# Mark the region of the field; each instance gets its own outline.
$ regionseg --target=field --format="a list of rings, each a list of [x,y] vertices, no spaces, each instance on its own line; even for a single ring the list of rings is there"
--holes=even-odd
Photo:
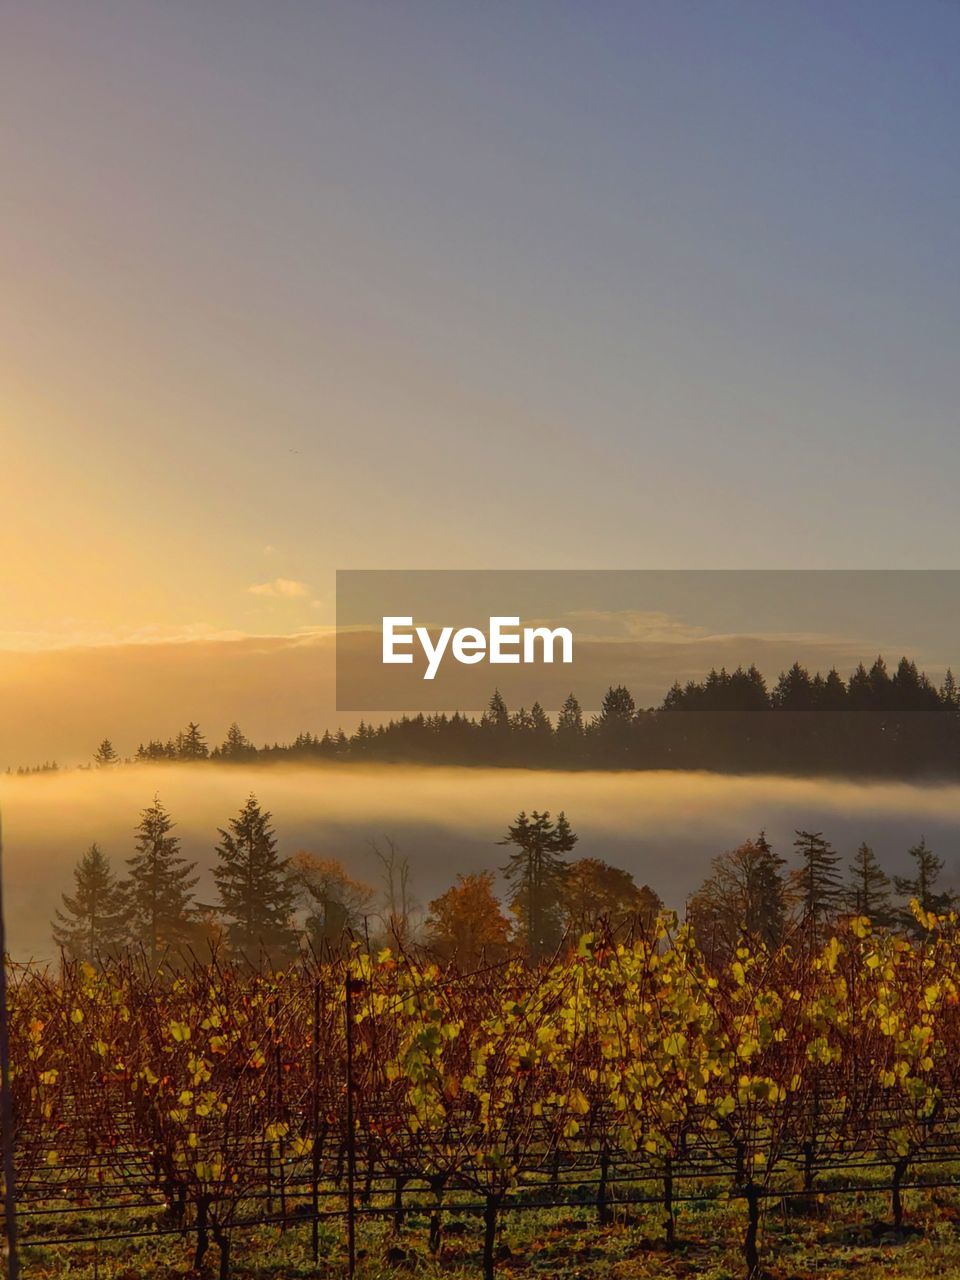
[[[11,1026],[21,1240],[27,1275],[174,1275],[211,1267],[222,1276],[445,1274],[606,1276],[812,1274],[949,1274],[960,1265],[960,1005],[960,936],[956,920],[919,915],[915,939],[877,931],[856,917],[828,938],[798,936],[776,951],[745,945],[711,972],[683,927],[666,917],[651,934],[624,942],[589,934],[573,952],[532,968],[516,960],[464,975],[393,952],[302,959],[282,973],[256,972],[217,960],[152,973],[138,960],[14,973]]]

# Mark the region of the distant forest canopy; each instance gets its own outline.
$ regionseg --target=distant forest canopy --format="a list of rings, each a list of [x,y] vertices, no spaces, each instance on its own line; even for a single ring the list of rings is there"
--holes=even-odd
[[[892,672],[880,656],[868,667],[861,662],[846,681],[834,667],[824,675],[796,663],[769,688],[758,667],[712,670],[704,680],[673,684],[658,707],[638,708],[630,691],[622,685],[609,687],[597,715],[588,715],[571,692],[554,721],[538,703],[512,711],[496,691],[480,718],[459,713],[404,716],[376,726],[362,722],[355,732],[300,733],[291,743],[256,746],[234,722],[221,745],[210,746],[197,723],[192,723],[174,739],[141,743],[132,761],[216,761],[235,763],[282,761],[367,761],[544,768],[659,769],[895,775],[960,775],[960,686],[949,668],[939,687],[904,656]],[[104,740],[93,757],[98,768],[122,763],[110,740]],[[56,769],[47,764],[20,773]]]

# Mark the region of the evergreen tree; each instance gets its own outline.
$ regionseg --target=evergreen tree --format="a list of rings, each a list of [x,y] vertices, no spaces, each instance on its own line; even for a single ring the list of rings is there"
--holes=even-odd
[[[578,700],[571,691],[564,702],[557,723],[556,731],[559,738],[581,739],[584,732],[584,723],[582,709]]]
[[[891,880],[880,866],[873,850],[867,843],[861,843],[850,867],[851,879],[847,894],[847,905],[854,914],[867,917],[877,926],[888,927],[893,921],[890,899]]]
[[[295,893],[285,874],[287,862],[277,856],[277,842],[270,824],[271,813],[261,810],[256,798],[251,794],[237,817],[229,821],[230,830],[219,829],[221,840],[216,849],[219,861],[214,873],[225,917],[229,918],[228,935],[234,949],[255,961],[261,948],[282,952],[290,947],[294,939],[290,918],[294,908]]]
[[[835,667],[829,671],[820,694],[819,705],[822,710],[843,710],[847,703],[847,691],[846,684]]]
[[[600,748],[602,755],[609,759],[618,761],[627,755],[632,742],[636,711],[636,704],[629,690],[625,686],[610,687],[602,700],[600,713],[593,722],[592,729]]]
[[[585,733],[583,713],[579,702],[571,691],[564,702],[558,718],[555,732],[558,755],[562,761],[576,760],[582,752]]]
[[[819,945],[823,940],[829,925],[835,917],[843,902],[843,889],[838,869],[839,855],[820,833],[797,830],[794,845],[804,864],[792,876],[802,911],[802,918],[813,946]]]
[[[95,842],[81,857],[74,870],[75,891],[73,895],[62,894],[62,909],[56,909],[52,930],[54,941],[68,959],[94,961],[122,947],[125,939],[126,911],[126,895],[113,874],[108,860]]]
[[[885,660],[882,655],[878,655],[869,672],[869,682],[871,694],[871,707],[876,710],[884,710],[890,705],[892,690],[892,681]]]
[[[519,933],[530,957],[536,960],[550,953],[558,946],[562,936],[561,899],[564,878],[567,868],[564,857],[574,846],[578,839],[562,811],[554,824],[548,812],[533,811],[529,817],[525,811],[520,813],[500,844],[516,847],[503,871],[512,888],[509,901],[520,923]]]
[[[120,759],[110,740],[105,738],[101,743],[94,754],[94,761],[98,768],[103,768],[110,767],[119,763]]]
[[[772,703],[777,708],[790,711],[808,711],[814,707],[814,687],[809,673],[799,662],[795,662],[787,672],[781,672],[772,695]]]
[[[191,721],[187,727],[177,738],[176,749],[177,759],[192,761],[208,758],[209,754],[208,747],[197,723]]]
[[[960,709],[960,688],[952,670],[948,667],[940,689],[940,701],[946,709],[955,713]]]
[[[937,890],[936,885],[944,865],[943,860],[930,849],[922,835],[920,843],[908,849],[908,854],[914,861],[914,876],[894,876],[896,892],[909,901],[915,899],[924,912],[942,914],[950,910],[955,900],[954,895],[949,892]],[[901,919],[905,927],[913,932],[922,932],[909,909],[901,911]]]
[[[229,727],[225,739],[218,752],[219,758],[227,761],[238,762],[255,758],[257,754],[256,748],[244,734],[235,720]]]
[[[486,711],[481,718],[481,729],[502,741],[509,736],[511,725],[511,717],[505,701],[499,690],[495,690],[491,697]]]
[[[541,757],[548,755],[554,739],[553,727],[549,718],[539,702],[535,701],[530,711],[532,733],[537,755]]]
[[[189,936],[191,919],[194,910],[192,890],[196,883],[195,865],[180,854],[180,840],[171,834],[174,824],[156,795],[153,805],[143,811],[137,831],[136,854],[126,861],[129,868],[129,898],[132,921],[144,944],[151,963],[155,966],[165,946],[177,947]]]

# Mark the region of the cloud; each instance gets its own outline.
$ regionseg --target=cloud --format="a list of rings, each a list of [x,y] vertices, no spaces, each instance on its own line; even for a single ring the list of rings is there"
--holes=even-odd
[[[79,649],[130,646],[157,646],[206,641],[231,641],[245,638],[247,633],[239,630],[219,628],[204,622],[177,624],[146,624],[136,627],[111,627],[106,624],[72,623],[68,620],[61,630],[21,631],[0,631],[0,653],[27,653]]]
[[[256,584],[247,587],[249,593],[257,596],[273,598],[288,598],[303,597],[309,595],[310,591],[308,584],[295,580],[278,577],[268,582]]]

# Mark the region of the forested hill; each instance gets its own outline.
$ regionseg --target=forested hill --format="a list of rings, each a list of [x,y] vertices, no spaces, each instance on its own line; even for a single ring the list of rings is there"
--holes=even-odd
[[[361,723],[355,732],[302,732],[291,743],[256,746],[234,722],[220,745],[211,745],[199,724],[191,723],[175,739],[145,741],[127,758],[105,739],[92,757],[97,768],[140,762],[389,762],[575,769],[665,769],[918,777],[960,777],[960,690],[950,670],[938,686],[905,657],[891,671],[881,656],[868,667],[861,663],[846,680],[834,669],[822,676],[796,663],[769,688],[757,667],[712,670],[705,680],[673,685],[658,707],[639,709],[630,691],[622,685],[609,687],[597,715],[586,714],[572,693],[556,716],[550,717],[539,704],[513,709],[495,692],[481,717],[453,714],[407,716],[378,725]],[[18,770],[22,773],[57,769],[50,763]]]

